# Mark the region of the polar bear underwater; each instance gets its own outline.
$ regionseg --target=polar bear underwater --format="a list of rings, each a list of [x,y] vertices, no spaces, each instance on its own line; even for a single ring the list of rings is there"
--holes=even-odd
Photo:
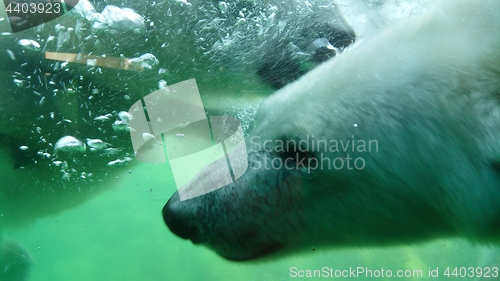
[[[245,90],[262,91],[268,93],[296,79],[322,61],[336,55],[355,40],[355,34],[333,0],[318,0],[311,4],[300,1],[208,1],[202,0],[180,1],[125,1],[121,0],[95,1],[80,0],[70,12],[53,21],[15,33],[4,32],[3,25],[9,24],[7,18],[0,22],[0,86],[3,90],[0,99],[0,164],[3,185],[0,189],[0,267],[0,279],[26,271],[24,267],[15,270],[11,263],[26,264],[15,259],[23,256],[7,248],[18,247],[15,241],[9,242],[3,229],[28,226],[38,219],[75,207],[108,189],[111,180],[122,172],[132,168],[133,152],[125,123],[120,113],[127,110],[136,100],[156,90],[165,83],[171,84],[196,77],[202,95],[209,98],[215,95],[236,96]],[[132,59],[143,68],[142,72],[133,71],[45,59],[45,52],[69,54],[88,54],[117,59]],[[67,140],[71,137],[62,150],[57,148],[59,140]],[[225,107],[212,110],[225,111]]]
[[[257,113],[255,129],[246,139],[249,167],[244,175],[225,187],[192,199],[180,200],[178,191],[171,197],[163,209],[163,217],[169,229],[178,236],[209,247],[223,257],[232,260],[254,259],[278,251],[291,251],[323,246],[372,246],[414,242],[443,237],[460,237],[479,243],[497,243],[500,232],[500,106],[500,0],[444,0],[420,16],[406,19],[321,65],[298,80],[277,91],[263,102]],[[216,178],[221,171],[218,166],[210,165],[191,181],[187,189],[204,189],[200,182],[205,177]],[[319,145],[323,141],[328,147]]]
[[[355,40],[354,32],[332,0],[321,0],[311,6],[296,0],[271,5],[272,1],[253,2],[245,1],[164,1],[160,2],[114,1],[93,4],[82,0],[70,13],[46,24],[17,33],[2,33],[0,58],[4,63],[0,68],[0,84],[4,89],[0,102],[0,153],[0,162],[6,183],[0,190],[0,212],[6,225],[24,223],[74,206],[96,191],[104,189],[108,179],[117,173],[108,163],[124,164],[133,159],[133,152],[125,123],[119,113],[128,109],[135,101],[167,84],[171,84],[195,77],[202,94],[208,98],[215,95],[235,96],[246,90],[262,91],[268,93],[296,79],[319,62],[336,55]],[[140,72],[45,59],[44,52],[95,54],[108,58],[129,58],[139,63],[144,70]],[[72,154],[56,153],[57,141],[70,135],[77,152]],[[19,205],[36,206],[37,212],[19,210]],[[214,108],[220,112],[226,108]]]

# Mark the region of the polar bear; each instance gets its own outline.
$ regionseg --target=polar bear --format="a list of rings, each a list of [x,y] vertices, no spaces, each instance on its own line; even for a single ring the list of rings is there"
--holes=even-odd
[[[322,0],[308,6],[301,1],[287,1],[273,5],[271,1],[179,1],[173,0],[158,2],[114,1],[93,4],[83,0],[69,13],[43,25],[12,34],[3,33],[0,42],[6,50],[0,53],[0,60],[5,62],[0,69],[0,86],[4,89],[0,98],[0,152],[0,165],[5,167],[8,186],[0,188],[0,212],[7,224],[29,221],[46,213],[54,213],[94,195],[85,191],[104,189],[107,177],[117,174],[112,166],[122,166],[133,159],[133,152],[126,126],[127,116],[123,114],[135,101],[165,85],[195,77],[205,98],[217,95],[235,96],[244,91],[262,91],[269,93],[304,74],[318,62],[336,55],[355,40],[355,35],[333,0]],[[74,147],[76,154],[57,153],[58,141],[72,139],[67,144]],[[94,55],[102,57],[105,64],[97,64],[95,56],[76,63],[67,54]],[[20,202],[27,206],[43,206],[36,212],[18,212]],[[113,64],[116,60],[137,66],[143,71],[127,70],[120,64]],[[60,54],[60,59],[53,59],[54,54]],[[42,194],[45,196],[29,196],[29,194]]]
[[[404,20],[318,67],[293,83],[276,92],[263,102],[257,114],[254,131],[247,137],[248,169],[244,175],[225,187],[201,196],[181,201],[177,191],[163,207],[163,217],[169,229],[178,236],[209,247],[225,258],[232,260],[246,260],[260,257],[281,249],[290,251],[327,245],[338,246],[354,245],[366,246],[408,243],[441,237],[462,237],[472,241],[497,243],[500,232],[500,99],[500,2],[495,0],[443,0],[422,15]],[[211,164],[191,181],[187,188],[204,188],[200,182],[206,177],[216,178],[221,169]]]
[[[84,202],[109,186],[109,180],[119,173],[114,167],[130,169],[133,153],[126,122],[129,117],[124,112],[137,100],[166,85],[196,77],[204,97],[218,95],[235,96],[244,91],[263,91],[268,93],[296,79],[319,63],[339,53],[355,40],[355,34],[344,18],[334,0],[319,0],[309,4],[302,1],[249,1],[243,0],[219,1],[192,0],[142,1],[111,1],[91,3],[87,0],[80,0],[78,5],[68,13],[50,22],[15,33],[4,32],[9,20],[0,21],[0,89],[0,165],[2,180],[0,191],[0,236],[4,228],[28,224],[41,217],[55,214]],[[11,255],[0,237],[0,254],[10,259],[0,259],[0,268],[8,270]],[[130,64],[142,71],[126,69]],[[17,24],[24,24],[18,17]]]

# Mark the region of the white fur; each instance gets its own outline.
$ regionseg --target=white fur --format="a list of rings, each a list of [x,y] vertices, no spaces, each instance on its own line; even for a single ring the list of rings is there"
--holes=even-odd
[[[370,160],[365,171],[370,177],[353,181],[353,187],[361,190],[377,188],[385,194],[377,202],[372,198],[358,198],[359,206],[350,206],[348,212],[359,212],[363,206],[371,205],[378,209],[383,220],[397,220],[405,214],[388,213],[393,200],[408,200],[407,205],[428,204],[443,214],[455,230],[474,236],[479,229],[488,228],[491,222],[500,217],[500,187],[497,175],[491,169],[491,162],[500,160],[500,2],[487,0],[477,1],[443,1],[423,16],[404,21],[325,64],[268,98],[261,107],[256,134],[267,134],[271,138],[292,133],[328,136],[332,138],[344,138],[353,134],[360,139],[377,139],[380,144],[380,152],[366,155]],[[352,173],[352,177],[362,176]]]
[[[351,158],[361,157],[367,162],[363,170],[325,169],[306,174],[302,171],[250,170],[233,184],[211,194],[182,202],[174,196],[165,207],[164,214],[171,230],[183,223],[195,242],[206,244],[229,259],[247,259],[267,253],[266,249],[280,246],[289,247],[324,243],[337,245],[356,244],[382,244],[413,241],[446,236],[462,236],[474,241],[497,241],[500,230],[500,175],[498,169],[500,151],[500,0],[444,0],[423,15],[405,20],[323,64],[297,81],[280,90],[264,101],[256,117],[256,127],[250,138],[258,136],[261,141],[313,137],[322,140],[378,140],[379,150],[374,152],[349,152]],[[251,169],[265,162],[264,156],[281,157],[277,154],[258,151]],[[324,152],[328,158],[347,157],[343,152]],[[255,149],[258,144],[250,142],[248,149]],[[207,172],[218,173],[218,168],[214,166]]]

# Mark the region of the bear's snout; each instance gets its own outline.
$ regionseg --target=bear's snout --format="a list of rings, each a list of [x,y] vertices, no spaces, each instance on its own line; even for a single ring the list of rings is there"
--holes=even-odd
[[[197,243],[198,229],[193,226],[188,224],[190,220],[182,218],[178,209],[179,204],[181,203],[178,192],[176,192],[169,200],[165,205],[162,211],[164,221],[170,230],[171,231],[178,236],[184,239],[190,239],[193,243]]]

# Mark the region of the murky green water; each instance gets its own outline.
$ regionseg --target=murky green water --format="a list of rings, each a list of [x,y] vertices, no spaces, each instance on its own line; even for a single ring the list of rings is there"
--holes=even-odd
[[[132,174],[125,171],[109,182],[108,190],[79,206],[61,213],[40,219],[34,224],[20,228],[5,229],[4,238],[17,241],[29,252],[32,264],[28,280],[216,280],[311,280],[324,278],[309,278],[297,276],[308,273],[299,270],[322,270],[326,267],[336,270],[348,270],[359,267],[371,269],[374,275],[390,269],[396,274],[397,270],[422,270],[423,277],[396,278],[404,280],[475,280],[460,278],[448,278],[442,275],[446,267],[477,266],[479,258],[479,249],[458,241],[440,241],[414,246],[407,246],[382,249],[330,249],[318,248],[314,251],[264,261],[238,263],[226,261],[207,249],[178,238],[168,231],[162,220],[160,210],[175,188],[165,165],[138,164],[132,168]],[[432,270],[439,266],[440,278],[428,277],[429,266]],[[342,279],[368,280],[365,274],[361,274],[356,276]],[[378,280],[390,280],[395,278],[374,278]]]
[[[120,157],[109,154],[78,156],[60,173],[54,165],[61,160],[54,155],[53,145],[63,136],[74,135],[84,140],[98,138],[113,144],[115,149],[127,146],[130,136],[128,132],[112,131],[112,126],[121,110],[127,110],[133,102],[150,93],[168,80],[169,85],[197,76],[203,93],[210,93],[212,98],[204,96],[207,108],[219,113],[231,108],[247,129],[263,95],[257,93],[268,89],[246,69],[254,60],[254,46],[246,49],[254,36],[233,44],[225,37],[235,24],[230,24],[211,29],[201,25],[196,17],[205,17],[211,21],[226,4],[216,1],[203,9],[193,9],[183,1],[150,1],[145,4],[135,1],[94,1],[99,13],[109,4],[120,4],[122,8],[134,7],[146,20],[134,33],[122,26],[108,34],[81,14],[74,13],[38,28],[15,34],[0,33],[0,89],[0,118],[0,217],[0,281],[18,281],[157,280],[193,281],[354,279],[363,280],[479,280],[468,276],[472,267],[491,268],[500,264],[500,251],[488,250],[457,240],[438,240],[423,244],[382,248],[345,248],[341,249],[317,247],[308,251],[286,256],[272,256],[258,261],[242,262],[227,261],[205,247],[195,245],[172,234],[162,220],[161,209],[176,189],[169,166],[142,163],[132,160],[132,148],[120,151],[130,162],[122,171],[105,164]],[[139,57],[150,52],[159,58],[141,74],[76,64],[68,66],[66,62],[48,62],[42,53],[56,51],[69,54],[98,54],[116,59]],[[373,24],[349,5],[350,1],[339,1],[348,13],[359,16],[358,26]],[[94,182],[81,189],[71,184],[92,173],[96,174]],[[404,16],[410,13],[405,4],[386,13]],[[267,10],[260,14],[272,28],[275,13]],[[27,160],[25,169],[13,169],[11,159]],[[180,32],[189,28],[200,28],[199,36]],[[7,23],[5,12],[1,10],[0,32]],[[20,44],[28,39],[37,41],[41,47]],[[250,108],[247,112],[238,106],[252,99]],[[16,155],[21,147],[34,155]],[[30,262],[29,269],[20,269],[20,264]],[[384,1],[365,1],[370,6]],[[367,34],[378,28],[371,27],[364,30]],[[498,280],[491,270],[489,280]],[[242,8],[249,3],[258,1],[242,1]],[[224,38],[221,46],[217,36]],[[1,255],[10,256],[4,262]],[[102,162],[94,164],[95,157]],[[67,174],[71,181],[63,179]],[[161,8],[150,8],[154,4]],[[205,48],[213,48],[211,53]]]

